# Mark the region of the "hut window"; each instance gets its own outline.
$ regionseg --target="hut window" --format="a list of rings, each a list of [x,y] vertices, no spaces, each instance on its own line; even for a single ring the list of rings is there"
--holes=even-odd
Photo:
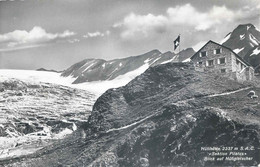
[[[214,54],[220,54],[221,52],[221,48],[217,49],[215,49],[214,52]]]
[[[213,60],[209,60],[207,61],[208,63],[207,62],[208,66],[213,66],[214,65],[214,61]]]
[[[200,57],[204,57],[207,56],[207,52],[205,51],[201,52],[200,53]]]
[[[219,60],[219,64],[224,64],[225,62],[225,58],[220,58]]]

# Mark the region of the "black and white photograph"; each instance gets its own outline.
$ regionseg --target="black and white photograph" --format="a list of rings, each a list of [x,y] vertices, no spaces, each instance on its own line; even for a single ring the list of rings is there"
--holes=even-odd
[[[260,167],[260,0],[0,0],[0,167]]]

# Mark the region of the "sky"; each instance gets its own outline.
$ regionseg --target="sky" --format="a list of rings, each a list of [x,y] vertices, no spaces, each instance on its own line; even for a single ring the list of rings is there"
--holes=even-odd
[[[205,41],[211,40],[219,42],[230,32],[240,24],[252,23],[260,30],[260,0],[159,0],[47,0],[0,0],[0,69],[35,69],[42,68],[60,70],[64,70],[75,63],[88,58],[104,59],[107,60],[139,55],[157,49],[162,52],[173,51],[173,41],[180,33],[181,37],[180,46],[181,50],[191,47],[198,49]]]

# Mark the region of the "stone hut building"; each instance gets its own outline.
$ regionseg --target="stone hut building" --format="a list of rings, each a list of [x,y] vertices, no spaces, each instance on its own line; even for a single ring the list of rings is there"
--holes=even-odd
[[[221,74],[230,77],[239,81],[252,80],[254,76],[254,69],[244,60],[234,52],[234,51],[227,47],[217,43],[210,40],[198,51],[191,57],[191,61],[193,62],[195,66],[195,70],[199,71],[208,72],[212,72]]]

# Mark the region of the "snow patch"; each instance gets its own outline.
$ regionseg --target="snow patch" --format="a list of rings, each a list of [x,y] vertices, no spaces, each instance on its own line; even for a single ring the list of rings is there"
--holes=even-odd
[[[171,62],[173,62],[175,60],[176,56],[175,55],[172,59],[165,61],[159,64],[165,64]]]
[[[245,47],[238,49],[239,48],[232,50],[237,54],[243,50],[244,48]]]
[[[192,59],[188,58],[182,61],[183,62],[191,62],[191,60]]]
[[[95,64],[95,62],[90,65],[85,69],[84,70],[83,72],[82,70],[82,73],[88,70],[90,68]]]
[[[106,65],[106,63],[103,63],[102,66],[104,69]]]
[[[245,38],[245,34],[241,35],[240,36],[240,40],[246,39]]]
[[[150,61],[154,58],[149,58],[145,60],[144,63],[149,63],[149,61]]]
[[[72,130],[75,131],[77,130],[77,127],[75,123],[73,123]]]
[[[171,127],[170,131],[172,132],[176,130],[177,129],[177,125],[173,125],[175,126]]]
[[[256,29],[259,33],[260,31],[256,26],[255,29],[255,31]]]
[[[57,134],[54,135],[54,138],[61,139],[70,134],[74,132],[70,129],[66,128],[65,129]]]
[[[249,34],[249,38],[251,42],[255,45],[259,45],[260,42],[251,34]]]
[[[151,65],[161,58],[162,57],[158,57],[156,58],[149,58],[144,61],[145,64],[149,64],[148,63]],[[153,61],[153,62],[150,61],[154,60]],[[150,62],[151,62],[151,63],[150,64]]]
[[[111,76],[107,79],[109,80],[112,76],[113,73],[118,70],[118,67],[116,68],[109,74]]]
[[[249,30],[251,27],[252,26],[247,26],[247,30]]]
[[[161,58],[162,57],[159,57],[154,60],[153,61],[153,62],[149,64],[152,65],[153,64]]]
[[[219,43],[221,44],[225,43],[229,38],[230,40],[231,33],[230,33]]]
[[[110,75],[114,73],[114,72],[118,70],[118,67],[114,69],[110,74]]]
[[[254,55],[258,55],[260,52],[260,48],[256,48],[256,50],[255,48],[250,56]]]
[[[83,69],[89,68],[90,65],[96,62],[94,61],[96,60],[92,60],[88,61],[78,69]],[[86,70],[84,70],[84,71],[85,71]],[[74,71],[73,70],[73,72],[74,72]]]
[[[122,65],[122,63],[120,61],[119,67],[123,66]]]

